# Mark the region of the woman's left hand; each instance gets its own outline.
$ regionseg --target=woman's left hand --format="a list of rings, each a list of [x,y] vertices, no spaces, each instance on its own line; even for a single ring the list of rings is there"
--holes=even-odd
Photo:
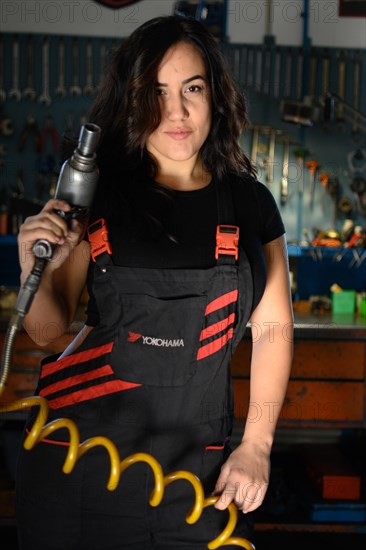
[[[252,512],[262,504],[268,487],[270,471],[270,450],[267,445],[257,441],[243,441],[231,454],[222,467],[220,475],[217,481],[214,494],[221,495],[215,505],[216,508],[221,510],[226,509],[231,502],[234,502],[239,509],[245,513]]]

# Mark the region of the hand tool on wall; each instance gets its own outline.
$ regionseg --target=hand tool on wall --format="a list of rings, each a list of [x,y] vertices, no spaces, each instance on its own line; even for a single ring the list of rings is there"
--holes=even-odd
[[[13,235],[18,234],[20,226],[23,221],[23,217],[19,208],[13,206],[15,202],[15,204],[20,202],[24,197],[24,172],[23,167],[20,167],[17,172],[16,178],[14,183],[12,186],[12,190],[11,194],[12,200],[12,204],[10,212],[10,230]]]
[[[41,137],[36,120],[33,114],[29,113],[27,117],[26,122],[18,140],[18,150],[21,154],[23,152],[27,139],[32,136],[34,143],[34,148],[37,153],[40,152],[40,137]]]
[[[53,123],[53,119],[51,115],[46,117],[43,129],[42,128],[40,139],[40,152],[43,153],[46,151],[46,143],[48,138],[51,137],[53,152],[55,156],[58,154],[58,150],[59,144],[58,135]]]
[[[55,95],[63,98],[67,95],[67,91],[65,85],[65,44],[63,38],[61,37],[58,42],[58,66],[57,70],[58,74],[58,81],[57,86],[55,90]]]
[[[83,93],[87,95],[89,94],[91,95],[95,93],[95,89],[93,83],[93,44],[91,40],[88,40],[86,47],[86,83],[83,89]]]
[[[311,151],[304,147],[300,147],[296,149],[295,148],[294,153],[298,167],[299,172],[298,177],[298,191],[297,214],[297,227],[296,236],[297,242],[301,242],[303,238],[302,225],[303,204],[304,182],[304,176],[305,160]]]
[[[360,107],[360,96],[361,74],[361,64],[360,60],[357,56],[354,60],[354,66],[353,89],[353,109],[358,111]],[[361,135],[359,122],[360,118],[358,113],[356,111],[353,115],[353,121],[351,134],[354,142],[359,142]]]
[[[275,75],[276,65],[276,58],[274,41],[272,36],[266,36],[265,39],[263,51],[264,65],[262,72],[262,93],[269,97],[274,97]]]
[[[286,59],[285,72],[284,93],[283,97],[291,99],[293,94],[292,83],[292,52],[291,48],[288,48],[287,51],[285,59]]]
[[[27,99],[34,100],[36,97],[36,91],[33,84],[33,72],[34,68],[33,51],[33,38],[30,34],[27,39],[26,64],[26,86],[22,94],[22,98]]]
[[[280,97],[281,93],[281,53],[279,48],[277,46],[276,50],[274,63],[275,62],[274,74],[274,78],[273,97],[277,99]]]
[[[330,178],[330,174],[326,172],[319,172],[318,175],[318,179],[322,186],[323,193],[322,194],[322,207],[324,214],[326,210],[326,204],[327,186]]]
[[[282,207],[287,203],[288,199],[288,181],[289,167],[290,145],[290,137],[286,133],[283,137],[283,166],[281,182],[280,191],[280,203]]]
[[[329,91],[330,83],[330,63],[329,50],[325,49],[323,53],[322,66],[322,102],[324,102],[327,95]],[[328,131],[328,121],[324,120],[323,123],[323,129]]]
[[[72,85],[69,91],[71,96],[79,96],[83,93],[79,85],[79,46],[78,39],[74,38],[72,46],[72,70],[73,74],[72,81]]]
[[[271,127],[259,125],[259,135],[257,148],[256,165],[257,170],[261,170],[258,174],[259,178],[267,181],[267,177],[270,177],[271,163],[269,157],[269,149],[268,136],[270,135]]]
[[[77,143],[78,134],[74,126],[74,111],[69,111],[66,116],[66,124],[64,130],[62,134],[62,138],[60,144],[60,157],[62,162],[66,159],[71,157]]]
[[[355,175],[366,171],[366,149],[359,149],[350,152],[347,156],[347,161],[349,170],[352,175]]]
[[[335,228],[336,224],[338,216],[338,206],[339,196],[341,188],[339,180],[336,176],[331,176],[328,181],[327,188],[328,191],[333,202],[333,224]]]
[[[338,211],[348,216],[352,213],[353,209],[353,204],[350,198],[346,196],[342,196],[338,202]]]
[[[309,160],[305,162],[308,169],[310,176],[309,180],[310,200],[310,208],[312,209],[314,204],[315,192],[316,173],[320,165],[320,163],[315,160]]]
[[[9,117],[5,116],[3,117],[2,109],[0,105],[0,135],[9,136],[13,134],[14,133],[14,129],[12,121],[13,120]]]
[[[303,100],[302,99],[302,86],[303,72],[304,60],[303,49],[298,47],[298,51],[296,53],[296,80],[294,84],[294,88],[295,98],[299,101]]]
[[[252,134],[251,155],[251,161],[254,166],[256,166],[258,150],[259,137],[260,127],[259,125],[254,125],[252,130]]]
[[[352,219],[348,219],[346,218],[343,222],[341,230],[341,238],[342,242],[347,243],[351,238],[354,233],[354,227],[355,225],[353,220]]]
[[[17,34],[13,38],[12,66],[12,87],[8,95],[9,98],[13,98],[17,101],[20,101],[21,97],[21,93],[19,87],[19,71],[20,67],[19,62],[19,40]]]
[[[5,102],[6,98],[6,94],[4,84],[4,39],[2,35],[0,33],[0,103]]]
[[[310,79],[308,89],[308,93],[312,95],[305,96],[303,101],[298,99],[296,101],[288,100],[281,101],[280,109],[282,116],[282,120],[298,126],[311,127],[318,116],[319,109],[314,97],[316,81],[317,59],[315,53],[312,57],[312,63],[310,69]],[[297,70],[297,75],[296,82],[288,84],[285,87],[286,93],[290,93],[298,98],[301,97],[303,86],[299,86],[299,81],[301,82],[302,77]],[[297,61],[291,60],[293,67],[292,71],[286,73],[286,79],[293,78],[293,73],[296,73]]]
[[[334,106],[337,101],[342,103],[344,107],[344,116],[347,120],[352,122],[355,129],[353,133],[353,141],[358,142],[362,131],[363,132],[366,133],[366,114],[362,113],[359,109],[355,109],[351,104],[346,102],[339,96],[333,92],[329,92],[324,102],[325,106],[324,112],[324,116],[328,116],[330,120],[334,119]],[[350,113],[353,115],[352,117]]]
[[[246,89],[247,67],[247,47],[246,45],[242,45],[239,50],[239,62],[238,79],[239,85],[240,85],[242,89]]]
[[[316,84],[317,74],[318,62],[316,50],[313,48],[311,53],[310,64],[310,72],[308,88],[307,94],[310,99],[314,101],[315,100],[316,92]]]
[[[266,143],[265,146],[264,153],[267,154],[263,159],[263,165],[265,169],[265,180],[268,184],[273,183],[274,177],[275,146],[276,138],[276,129],[272,127],[268,126],[259,127],[259,135],[261,131],[264,136],[268,136],[268,147]],[[259,149],[264,147],[262,143],[260,147],[258,143],[256,153],[260,153]]]
[[[88,124],[88,113],[85,111],[83,111],[80,115],[79,122],[80,120],[80,127],[81,127]]]
[[[317,54],[315,49],[312,50],[309,75],[309,81],[307,87],[305,82],[303,82],[304,74],[304,70],[307,70],[307,60],[305,60],[302,50],[295,56],[295,51],[292,47],[287,57],[287,66],[291,62],[291,70],[287,67],[287,71],[285,76],[283,85],[284,89],[288,90],[292,97],[297,98],[294,100],[286,100],[282,102],[280,109],[283,121],[305,127],[312,127],[314,123],[318,118],[319,108],[317,98],[315,98],[315,93],[317,74]],[[305,87],[307,91],[307,95],[302,98]],[[295,81],[288,84],[287,80],[293,78]]]
[[[298,182],[299,180],[298,192],[302,194],[303,194],[304,190],[304,175],[305,161],[306,157],[310,154],[310,152],[307,148],[303,147],[299,147],[293,151],[296,158],[297,166],[298,164],[299,173]]]
[[[364,192],[360,197],[360,201],[361,211],[364,217],[365,215],[366,217],[366,192]]]
[[[309,127],[313,127],[313,122],[316,117],[316,110],[310,105],[297,101],[284,101],[281,105],[282,120],[289,123],[296,124],[298,126]]]
[[[338,94],[340,98],[344,99],[345,97],[346,71],[346,60],[344,56],[344,52],[340,52],[338,56]],[[343,103],[339,100],[336,107],[336,116],[337,126],[340,131],[344,131],[345,127],[344,107]]]
[[[248,50],[247,63],[247,87],[249,90],[254,88],[255,77],[254,74],[254,48],[249,46]]]
[[[14,132],[14,128],[12,124],[12,120],[8,117],[5,118],[0,120],[0,135],[9,136],[13,134]]]
[[[44,104],[48,107],[52,102],[49,89],[49,41],[47,37],[44,37],[42,45],[42,92],[38,99],[40,103]]]
[[[107,50],[106,46],[106,42],[105,40],[101,40],[99,50],[99,76],[98,89],[100,89],[104,79],[106,60]]]
[[[351,190],[358,195],[360,195],[366,192],[366,180],[362,177],[357,177],[352,179],[350,186]]]
[[[254,61],[255,59],[254,68],[254,75],[253,73],[254,80],[253,85],[254,83],[254,89],[256,93],[261,94],[261,85],[262,63],[262,52],[260,48],[261,47],[256,47],[254,51]]]
[[[362,198],[362,197],[366,192],[366,180],[362,177],[354,177],[350,183],[350,187],[355,197],[357,208],[359,212],[363,213]]]
[[[276,133],[276,129],[272,127],[270,130],[269,149],[269,160],[267,170],[267,182],[271,184],[274,180],[274,169],[275,155]]]
[[[38,157],[37,162],[37,166],[38,172],[36,180],[35,193],[36,191],[36,200],[41,203],[43,203],[53,196],[56,187],[57,181],[57,169],[56,160],[53,155],[48,154],[43,157]]]
[[[334,228],[337,220],[338,208],[338,202],[340,186],[338,178],[326,172],[322,172],[318,174],[318,178],[323,187],[323,207],[324,213],[326,210],[326,198],[328,194],[331,198],[333,203],[333,215],[332,219]]]

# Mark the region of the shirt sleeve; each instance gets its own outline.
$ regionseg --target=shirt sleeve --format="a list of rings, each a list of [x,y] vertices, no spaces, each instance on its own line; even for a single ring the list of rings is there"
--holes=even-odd
[[[259,201],[262,220],[261,229],[261,241],[263,245],[279,237],[285,233],[285,227],[277,204],[273,195],[266,185],[258,181],[257,186],[257,192]]]

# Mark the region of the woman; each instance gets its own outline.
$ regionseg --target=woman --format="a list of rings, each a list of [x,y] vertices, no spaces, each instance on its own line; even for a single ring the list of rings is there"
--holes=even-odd
[[[46,346],[48,324],[57,324],[63,334],[73,320],[82,290],[87,280],[90,297],[85,328],[59,358],[52,357],[43,365],[38,393],[48,398],[52,418],[71,417],[78,423],[82,440],[99,434],[112,438],[122,458],[137,451],[149,452],[159,460],[165,474],[181,468],[193,472],[202,480],[206,495],[214,491],[220,497],[214,507],[207,508],[195,525],[185,525],[184,518],[193,503],[192,486],[181,480],[166,488],[162,505],[151,509],[147,501],[154,484],[149,467],[139,462],[124,473],[115,492],[105,490],[109,469],[104,450],[94,449],[82,457],[68,477],[61,473],[68,437],[59,431],[20,457],[17,484],[17,503],[21,548],[103,549],[202,548],[220,532],[228,517],[222,511],[233,501],[242,512],[235,535],[251,538],[249,516],[263,501],[269,481],[270,455],[278,415],[284,398],[290,370],[292,350],[289,334],[292,318],[284,228],[274,200],[265,186],[257,182],[251,165],[238,143],[247,121],[245,101],[231,79],[214,38],[198,21],[172,16],[153,19],[136,30],[114,54],[106,80],[91,111],[90,120],[101,126],[103,132],[98,158],[101,175],[88,230],[89,240],[83,237],[85,228],[75,220],[70,228],[53,209],[69,210],[69,204],[51,199],[38,215],[26,219],[18,235],[23,281],[32,267],[30,251],[36,239],[45,238],[59,246],[59,252],[47,268],[24,325],[30,333],[36,324]],[[231,453],[229,443],[232,426],[233,408],[229,366],[231,356],[242,336],[249,319],[257,327],[252,351],[250,400],[263,412],[255,422],[246,421],[241,443]],[[109,231],[109,242],[97,240],[104,222]],[[33,522],[41,516],[43,526],[38,530]]]

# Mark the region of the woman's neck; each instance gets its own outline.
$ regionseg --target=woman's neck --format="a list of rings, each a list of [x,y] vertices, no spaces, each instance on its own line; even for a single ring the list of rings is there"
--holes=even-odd
[[[196,162],[193,164],[188,161],[185,163],[173,163],[163,166],[159,165],[155,181],[172,189],[180,191],[188,191],[197,190],[205,187],[211,182],[211,175],[203,165],[201,161]]]

